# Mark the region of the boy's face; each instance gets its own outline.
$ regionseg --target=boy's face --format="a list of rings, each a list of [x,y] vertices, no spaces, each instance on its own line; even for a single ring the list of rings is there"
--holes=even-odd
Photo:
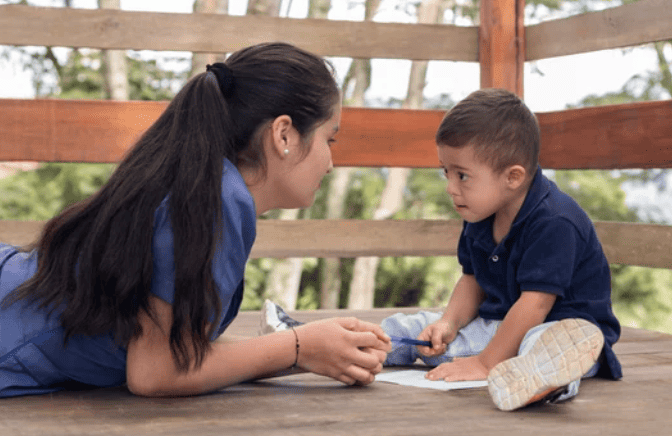
[[[497,173],[487,164],[476,158],[473,151],[473,147],[469,145],[458,148],[442,145],[437,146],[438,156],[448,182],[446,191],[452,199],[456,211],[466,222],[476,222],[484,220],[492,215],[506,210],[511,201],[511,191],[508,186],[507,179],[507,172]]]

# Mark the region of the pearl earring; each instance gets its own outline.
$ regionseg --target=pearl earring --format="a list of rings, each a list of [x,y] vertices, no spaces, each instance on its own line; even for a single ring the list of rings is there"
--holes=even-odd
[[[289,149],[284,149],[283,153],[284,153],[285,156],[289,155],[290,152]]]

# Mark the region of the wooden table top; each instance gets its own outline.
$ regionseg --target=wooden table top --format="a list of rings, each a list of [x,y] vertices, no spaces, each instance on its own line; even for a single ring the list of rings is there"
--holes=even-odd
[[[213,394],[196,397],[157,399],[135,397],[124,388],[102,389],[0,400],[0,435],[153,435],[321,435],[414,435],[418,434],[463,435],[629,435],[672,435],[672,336],[656,332],[625,328],[615,350],[623,365],[624,378],[619,381],[596,379],[583,380],[579,397],[565,403],[531,407],[513,412],[502,412],[495,408],[485,388],[455,391],[424,389],[377,382],[365,387],[348,387],[324,377],[304,374],[239,385]],[[375,309],[370,311],[311,311],[294,313],[297,319],[305,321],[337,315],[352,315],[375,323],[399,309]],[[259,312],[242,312],[228,331],[233,334],[257,335]]]

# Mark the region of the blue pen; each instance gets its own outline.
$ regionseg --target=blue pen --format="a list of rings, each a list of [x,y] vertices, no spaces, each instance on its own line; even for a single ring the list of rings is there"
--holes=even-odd
[[[392,342],[395,342],[403,344],[421,346],[432,347],[432,343],[429,341],[422,341],[420,340],[403,337],[394,336],[390,336]]]

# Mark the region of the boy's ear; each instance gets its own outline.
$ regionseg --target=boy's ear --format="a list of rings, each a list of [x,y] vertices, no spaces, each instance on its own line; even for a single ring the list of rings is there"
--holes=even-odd
[[[270,125],[272,142],[272,149],[282,158],[287,157],[288,153],[284,151],[290,149],[290,136],[292,133],[293,126],[291,117],[287,115],[281,115],[274,119]]]
[[[506,180],[508,185],[510,189],[517,189],[524,183],[526,179],[527,173],[525,169],[522,165],[512,165],[506,169]]]

